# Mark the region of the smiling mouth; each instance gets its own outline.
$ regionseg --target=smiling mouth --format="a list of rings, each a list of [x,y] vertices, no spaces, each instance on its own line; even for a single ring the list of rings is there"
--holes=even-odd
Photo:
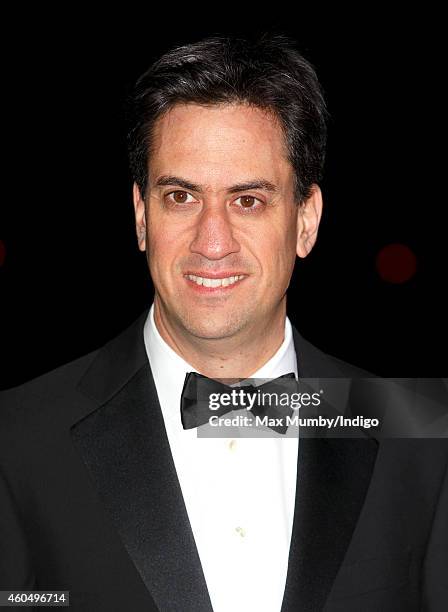
[[[208,288],[217,288],[233,286],[238,282],[246,278],[246,275],[234,275],[217,278],[204,277],[191,274],[186,274],[185,278],[193,282],[198,286],[202,286]]]

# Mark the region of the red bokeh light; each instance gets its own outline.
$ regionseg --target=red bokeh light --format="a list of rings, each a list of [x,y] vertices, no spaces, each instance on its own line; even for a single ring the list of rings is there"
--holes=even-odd
[[[384,281],[397,284],[405,282],[409,280],[415,275],[417,267],[417,260],[415,255],[409,247],[403,244],[395,243],[383,247],[378,254],[376,260],[376,267],[379,275]]]

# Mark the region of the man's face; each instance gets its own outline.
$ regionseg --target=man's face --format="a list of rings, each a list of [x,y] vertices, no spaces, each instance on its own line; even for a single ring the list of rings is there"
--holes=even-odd
[[[243,333],[259,333],[283,311],[286,291],[293,271],[296,254],[304,255],[304,234],[307,222],[294,198],[294,171],[288,160],[283,133],[277,121],[262,110],[244,105],[223,105],[206,107],[190,104],[176,106],[157,121],[149,164],[148,186],[145,203],[134,185],[134,200],[140,249],[146,249],[149,266],[155,289],[155,300],[165,319],[185,334],[204,339],[228,338]]]

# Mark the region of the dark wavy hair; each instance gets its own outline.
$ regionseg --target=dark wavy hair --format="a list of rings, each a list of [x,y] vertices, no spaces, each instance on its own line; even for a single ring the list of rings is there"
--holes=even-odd
[[[144,198],[146,193],[153,130],[156,120],[178,103],[194,103],[202,105],[216,105],[228,103],[248,104],[272,112],[280,121],[285,137],[289,159],[295,171],[295,194],[297,202],[301,203],[309,197],[311,184],[321,181],[325,156],[327,114],[321,87],[313,67],[295,48],[291,40],[281,35],[264,35],[256,40],[225,37],[210,37],[198,42],[175,48],[166,53],[147,70],[137,81],[127,103],[128,133],[127,137],[131,173]]]

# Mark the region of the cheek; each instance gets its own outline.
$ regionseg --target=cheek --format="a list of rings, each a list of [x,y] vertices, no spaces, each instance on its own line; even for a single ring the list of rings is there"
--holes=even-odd
[[[274,235],[273,231],[257,237],[257,249],[264,264],[269,270],[280,275],[287,273],[294,264],[296,256],[296,234],[294,230],[286,230],[283,226],[282,230],[277,230]]]
[[[296,259],[296,242],[294,233],[288,232],[286,236],[284,233],[275,240],[268,243],[264,242],[263,254],[260,250],[262,268],[266,281],[266,286],[269,291],[278,291],[283,292],[288,286],[293,272]]]
[[[170,225],[166,223],[156,215],[149,215],[148,224],[148,237],[150,253],[158,256],[163,255],[164,252],[167,253],[171,250],[172,245],[176,238],[175,232],[171,231]]]
[[[153,278],[163,279],[172,273],[176,262],[183,250],[183,244],[182,233],[178,232],[172,232],[166,229],[155,231],[149,227],[148,238],[148,256],[150,271]]]

